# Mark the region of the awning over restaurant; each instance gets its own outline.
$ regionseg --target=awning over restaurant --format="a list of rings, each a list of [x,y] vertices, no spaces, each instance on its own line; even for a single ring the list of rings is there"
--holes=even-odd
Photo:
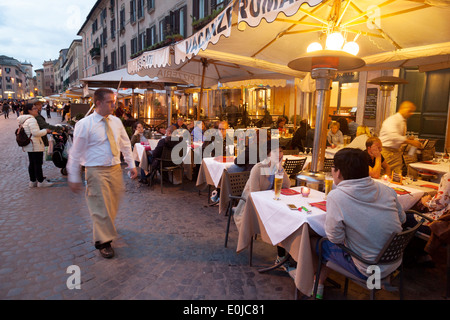
[[[190,37],[171,46],[144,53],[128,63],[128,73],[163,78],[169,76],[179,77],[185,81],[198,86],[201,82],[202,68],[202,58],[223,64],[233,64],[244,70],[246,66],[253,69],[246,73],[255,79],[262,71],[302,78],[307,74],[286,67],[288,63],[307,52],[307,47],[314,42],[321,43],[324,48],[327,35],[332,31],[341,32],[346,42],[356,42],[360,47],[358,55],[366,61],[366,66],[359,70],[386,69],[405,67],[418,67],[431,69],[450,67],[450,1],[375,0],[371,1],[360,0],[346,1],[337,0],[331,1],[238,1],[234,0],[214,19],[202,29]],[[216,74],[212,76],[205,75],[204,82],[210,84],[217,80],[222,83],[229,82],[225,79],[239,75],[221,72],[215,63]],[[197,61],[193,66],[188,65],[188,61]]]
[[[154,85],[154,80],[158,80],[157,79],[146,76],[133,75],[128,73],[126,68],[122,69],[100,74],[94,76],[81,79],[81,82],[88,85],[90,87],[99,87],[118,88],[119,84],[121,88],[145,88],[150,87]]]
[[[223,37],[217,43],[197,52],[198,56],[207,58],[214,57],[222,61],[237,62],[249,66],[273,71],[282,72],[289,62],[304,54],[311,43],[318,41],[324,48],[327,34],[333,31],[341,33],[347,42],[355,41],[360,47],[358,55],[367,62],[363,70],[409,66],[413,67],[441,64],[449,61],[450,47],[450,1],[410,1],[406,0],[388,1],[383,0],[367,1],[362,0],[338,1],[325,1],[316,6],[303,5],[292,15],[286,15],[284,11],[271,20],[261,19],[257,24],[248,19],[249,12],[245,11],[247,0],[234,5],[229,37]],[[199,37],[198,33],[176,45],[181,50],[190,46],[186,44],[192,42],[192,37]]]

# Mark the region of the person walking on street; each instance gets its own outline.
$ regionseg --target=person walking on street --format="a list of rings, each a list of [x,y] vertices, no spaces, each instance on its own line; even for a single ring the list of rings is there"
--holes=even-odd
[[[47,101],[45,108],[47,117],[47,119],[50,119],[51,117],[51,107]]]
[[[65,104],[63,110],[62,117],[62,121],[63,123],[66,119],[64,118],[66,118],[66,114],[70,112],[70,104]]]
[[[38,107],[31,104],[26,104],[24,110],[24,114],[17,119],[18,123],[23,126],[24,129],[27,136],[31,136],[31,142],[26,146],[22,150],[28,153],[29,163],[28,171],[30,180],[29,185],[30,188],[39,187],[48,187],[54,185],[44,179],[42,167],[43,163],[43,155],[45,147],[41,137],[52,131],[49,129],[40,129],[36,119],[35,118],[38,114]]]
[[[76,124],[73,137],[73,144],[70,152],[67,166],[69,187],[74,192],[80,192],[82,188],[80,166],[84,166],[87,184],[86,199],[93,224],[93,237],[95,248],[99,250],[102,257],[111,258],[115,255],[111,243],[117,236],[115,220],[124,186],[120,156],[121,151],[130,171],[130,178],[135,179],[137,175],[137,170],[133,159],[130,140],[120,119],[112,115],[115,107],[115,98],[114,91],[102,88],[95,91],[94,95],[95,111],[88,116],[82,119]]]
[[[404,101],[400,106],[398,112],[386,119],[382,124],[379,137],[382,143],[382,154],[392,171],[397,172],[402,172],[403,164],[401,145],[405,143],[417,148],[421,148],[421,144],[419,140],[410,139],[406,137],[406,132],[407,126],[406,122],[408,118],[412,116],[413,112],[416,110],[416,106],[410,101]]]
[[[2,108],[2,110],[4,114],[5,119],[9,118],[9,108],[10,108],[8,103],[6,102],[4,102]]]

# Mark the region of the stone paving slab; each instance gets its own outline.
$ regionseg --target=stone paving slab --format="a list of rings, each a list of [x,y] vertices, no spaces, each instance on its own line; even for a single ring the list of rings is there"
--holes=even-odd
[[[15,143],[13,132],[18,124],[12,114],[10,119],[0,119],[0,243],[0,300],[127,300],[131,299],[160,300],[290,300],[294,298],[295,287],[292,280],[286,273],[277,270],[267,274],[258,274],[257,267],[270,265],[276,257],[276,248],[257,240],[254,246],[253,267],[248,266],[248,253],[236,254],[237,230],[232,225],[228,248],[224,248],[224,236],[227,218],[219,215],[217,207],[207,207],[207,193],[199,194],[192,181],[182,186],[164,185],[164,194],[160,193],[159,185],[150,188],[124,176],[126,189],[116,221],[119,237],[113,244],[117,256],[110,260],[102,259],[93,245],[91,223],[83,194],[72,194],[68,188],[66,177],[50,162],[44,163],[44,175],[56,184],[50,188],[28,188],[27,156]],[[443,289],[443,267],[421,270],[420,275],[428,280],[417,280],[417,271],[410,271],[404,297],[414,299],[442,299]],[[67,267],[77,265],[81,271],[81,289],[68,290],[66,282],[72,274],[66,273]],[[368,299],[368,292],[351,285],[348,299]],[[341,290],[327,287],[326,299],[344,299]],[[398,299],[395,293],[379,292],[378,299]],[[50,123],[60,123],[60,117],[54,113]],[[427,281],[434,281],[431,287]]]

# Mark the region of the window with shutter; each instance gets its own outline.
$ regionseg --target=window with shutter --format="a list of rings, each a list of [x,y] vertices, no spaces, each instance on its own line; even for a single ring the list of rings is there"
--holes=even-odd
[[[145,47],[148,47],[153,45],[157,43],[156,34],[156,28],[155,26],[151,26],[151,27],[146,29],[146,42]]]
[[[132,23],[136,22],[136,0],[131,0],[130,3],[130,22]]]

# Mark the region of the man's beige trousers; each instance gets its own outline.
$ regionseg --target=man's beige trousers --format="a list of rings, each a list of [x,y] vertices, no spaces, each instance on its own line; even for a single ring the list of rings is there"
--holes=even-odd
[[[87,183],[86,196],[87,203],[93,224],[93,238],[94,242],[104,243],[112,240],[118,235],[114,224],[119,205],[124,189],[124,185],[121,166],[116,164],[115,166],[99,167],[86,167],[86,179]]]

